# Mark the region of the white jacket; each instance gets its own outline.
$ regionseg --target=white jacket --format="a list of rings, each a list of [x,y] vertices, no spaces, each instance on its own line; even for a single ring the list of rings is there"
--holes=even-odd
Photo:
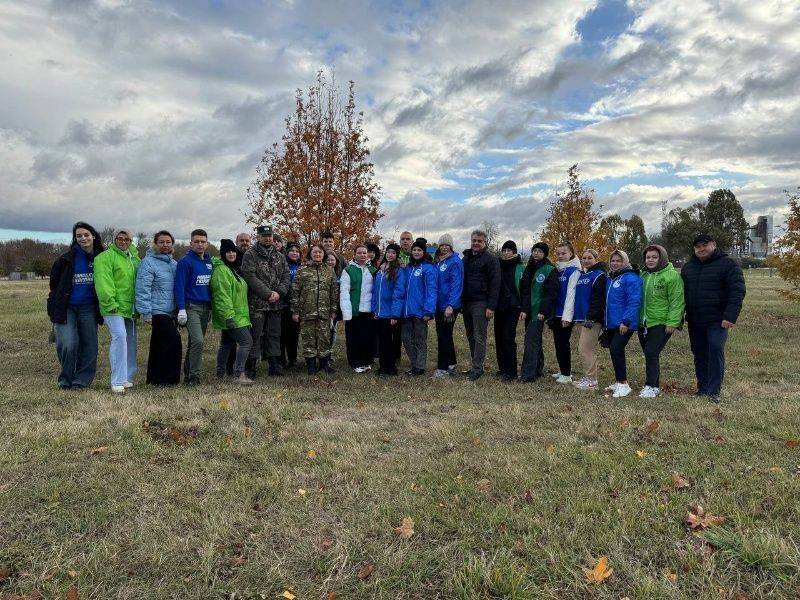
[[[360,296],[357,309],[359,313],[367,313],[371,312],[371,308],[373,277],[366,263],[362,268],[352,260],[350,265],[360,268],[362,273]],[[353,310],[350,297],[351,279],[346,269],[343,269],[340,280],[340,304],[343,320],[346,321],[351,320],[353,316]]]

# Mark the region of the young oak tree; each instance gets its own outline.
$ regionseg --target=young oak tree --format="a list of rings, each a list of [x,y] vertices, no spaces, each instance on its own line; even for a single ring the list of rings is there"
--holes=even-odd
[[[557,192],[548,209],[542,239],[553,249],[563,240],[571,241],[578,253],[587,248],[594,248],[604,257],[613,249],[605,232],[599,227],[600,221],[599,213],[594,209],[594,190],[582,188],[579,176],[578,164],[574,164],[568,169],[567,192]]]
[[[795,300],[800,300],[800,187],[793,193],[785,191],[788,198],[789,209],[784,234],[775,242],[775,247],[779,254],[769,257],[768,262],[775,265],[781,277],[791,285],[792,290],[781,290],[785,295]]]
[[[281,139],[266,150],[256,172],[256,177],[247,192],[249,204],[246,221],[255,225],[269,223],[282,234],[301,243],[308,244],[318,240],[322,232],[331,231],[340,250],[372,236],[376,224],[382,215],[379,209],[380,188],[374,181],[374,166],[369,160],[368,140],[363,131],[363,112],[356,113],[354,82],[350,82],[345,102],[333,79],[329,84],[321,70],[305,95],[301,89],[295,93],[295,112],[285,119],[286,130]]]

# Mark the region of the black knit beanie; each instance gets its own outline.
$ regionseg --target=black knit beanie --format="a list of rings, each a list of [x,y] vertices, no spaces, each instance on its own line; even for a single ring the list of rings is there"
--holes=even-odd
[[[501,250],[502,251],[509,249],[515,254],[517,253],[517,247],[514,241],[512,240],[508,240],[502,245]]]
[[[547,243],[543,242],[538,242],[532,246],[532,250],[537,248],[539,249],[544,253],[545,257],[548,257],[549,253],[549,246]]]

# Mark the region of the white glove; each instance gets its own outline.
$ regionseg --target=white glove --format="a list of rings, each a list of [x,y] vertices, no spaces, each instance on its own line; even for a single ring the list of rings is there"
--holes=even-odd
[[[183,326],[187,324],[188,319],[186,310],[179,310],[177,316],[177,320],[179,325]]]

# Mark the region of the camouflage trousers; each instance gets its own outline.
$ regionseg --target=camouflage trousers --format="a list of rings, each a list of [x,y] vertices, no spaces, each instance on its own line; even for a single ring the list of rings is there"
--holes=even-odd
[[[331,338],[330,323],[328,319],[302,320],[300,326],[300,331],[302,354],[304,358],[327,357],[331,355]]]

